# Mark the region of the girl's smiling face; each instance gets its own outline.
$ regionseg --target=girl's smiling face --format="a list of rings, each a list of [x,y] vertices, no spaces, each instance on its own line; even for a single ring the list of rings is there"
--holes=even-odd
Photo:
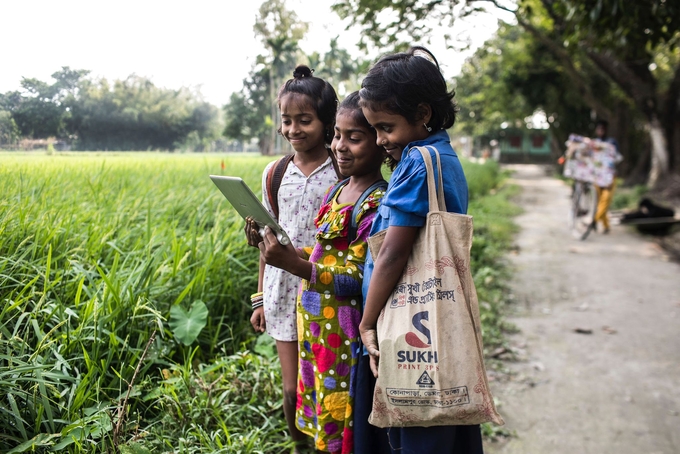
[[[311,102],[307,96],[298,94],[287,94],[281,98],[279,104],[282,124],[281,129],[281,133],[286,140],[288,140],[296,152],[305,152],[314,150],[320,147],[324,147],[324,125],[318,116]]]
[[[376,131],[377,139],[377,145],[382,146],[390,156],[399,161],[406,146],[411,142],[427,138],[430,134],[423,124],[429,121],[430,115],[428,114],[426,118],[413,124],[409,122],[404,116],[384,111],[374,111],[365,107],[361,108],[367,120]]]
[[[356,121],[350,109],[341,109],[336,116],[335,131],[331,147],[336,156],[340,172],[346,176],[364,176],[379,171],[385,157],[383,148],[376,144],[375,132]]]

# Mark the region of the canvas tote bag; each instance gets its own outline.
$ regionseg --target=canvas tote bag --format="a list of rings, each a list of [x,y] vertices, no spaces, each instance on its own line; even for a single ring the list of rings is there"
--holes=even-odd
[[[505,423],[495,407],[489,388],[484,364],[478,301],[470,269],[470,252],[473,228],[471,216],[446,212],[441,171],[436,189],[430,153],[426,148],[417,147],[423,156],[427,172],[429,208],[425,226],[419,232],[400,281],[395,287],[378,319],[377,330],[380,353],[379,370],[369,422],[377,427],[395,427],[479,424],[490,421],[500,425]],[[368,241],[373,257],[377,258],[386,230],[369,237]],[[441,169],[439,154],[435,148],[438,169]]]

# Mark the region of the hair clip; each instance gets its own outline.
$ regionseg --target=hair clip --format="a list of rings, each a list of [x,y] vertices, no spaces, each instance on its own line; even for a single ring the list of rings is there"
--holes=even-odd
[[[412,54],[414,56],[420,57],[425,59],[427,60],[436,66],[438,66],[432,54],[429,53],[429,52],[422,49],[415,49]]]

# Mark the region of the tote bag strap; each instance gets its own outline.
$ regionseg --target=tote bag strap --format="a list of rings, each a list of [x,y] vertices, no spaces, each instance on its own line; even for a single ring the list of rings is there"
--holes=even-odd
[[[437,164],[437,168],[439,169],[437,187],[435,188],[433,165],[429,150],[424,147],[416,147],[422,155],[427,174],[429,207],[429,211],[440,211],[447,212],[443,186],[443,182],[441,162],[439,153],[437,149],[433,147],[431,147],[435,153]]]

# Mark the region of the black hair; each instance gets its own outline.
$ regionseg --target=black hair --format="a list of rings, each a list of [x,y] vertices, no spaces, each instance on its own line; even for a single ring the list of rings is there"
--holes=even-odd
[[[335,90],[328,82],[320,78],[313,76],[313,70],[304,65],[298,65],[293,72],[293,78],[286,81],[281,87],[278,93],[277,100],[280,109],[280,102],[282,97],[288,94],[293,93],[304,95],[310,99],[318,117],[324,125],[325,132],[324,137],[326,144],[329,145],[333,139],[335,118],[337,112],[338,100]]]
[[[372,129],[371,125],[368,122],[362,111],[359,102],[360,102],[359,91],[354,91],[345,97],[338,107],[338,114],[341,110],[345,110],[349,111],[354,121],[359,124],[369,129]]]
[[[595,124],[596,127],[601,126],[605,128],[606,129],[608,129],[608,125],[609,125],[608,121],[604,119],[598,119]]]
[[[338,114],[342,111],[348,112],[356,123],[371,131],[371,134],[376,135],[374,130],[364,115],[361,109],[359,91],[356,91],[349,94],[340,104],[338,108]],[[398,161],[388,154],[383,161],[391,170],[395,170]]]
[[[435,57],[428,49],[420,46],[414,46],[407,51],[383,56],[369,71],[362,83],[360,92],[361,106],[373,110],[384,110],[405,117],[410,124],[415,124],[421,114],[417,106],[422,103],[429,104],[433,113],[427,125],[435,130],[447,129],[453,126],[457,109],[454,101],[455,91],[448,91],[446,82]]]

